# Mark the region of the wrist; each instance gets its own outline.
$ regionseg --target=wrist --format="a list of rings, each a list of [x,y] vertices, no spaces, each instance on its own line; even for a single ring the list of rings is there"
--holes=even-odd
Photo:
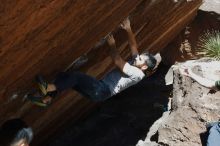
[[[132,31],[131,27],[127,27],[125,30],[128,32],[132,32]]]

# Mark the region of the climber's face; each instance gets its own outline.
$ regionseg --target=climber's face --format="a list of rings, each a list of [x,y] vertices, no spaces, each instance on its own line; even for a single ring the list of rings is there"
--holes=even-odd
[[[138,67],[140,67],[144,65],[145,65],[145,61],[147,60],[147,56],[143,54],[139,55],[135,58],[134,65]]]
[[[155,55],[154,56],[150,54],[144,53],[140,55],[139,55],[135,58],[134,65],[144,71],[148,69],[149,67],[149,71],[151,70],[155,70],[158,66],[160,63],[162,59],[159,53],[158,53]]]
[[[138,55],[135,59],[134,62],[134,66],[138,67],[139,68],[144,71],[144,69],[145,71],[148,67],[146,63],[146,61],[148,58],[149,57],[143,54],[140,54],[142,55]]]

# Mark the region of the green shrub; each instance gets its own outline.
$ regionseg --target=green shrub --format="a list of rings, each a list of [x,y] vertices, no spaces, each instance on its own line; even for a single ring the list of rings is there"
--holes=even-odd
[[[220,31],[218,30],[214,30],[212,31],[208,31],[203,34],[199,39],[198,43],[197,47],[198,46],[197,54],[200,55],[207,57],[215,58],[216,60],[220,60]]]

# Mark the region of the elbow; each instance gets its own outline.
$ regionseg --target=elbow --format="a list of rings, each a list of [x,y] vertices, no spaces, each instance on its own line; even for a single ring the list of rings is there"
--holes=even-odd
[[[123,70],[123,68],[125,64],[125,62],[121,57],[119,58],[115,60],[114,59],[114,63],[122,72]]]
[[[138,49],[136,44],[132,45],[131,44],[131,49],[137,51]]]
[[[114,61],[114,64],[118,67],[120,67],[121,61],[117,59],[117,60]]]

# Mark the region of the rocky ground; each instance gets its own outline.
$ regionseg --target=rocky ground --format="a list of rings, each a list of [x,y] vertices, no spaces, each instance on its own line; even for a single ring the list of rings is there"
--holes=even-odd
[[[200,59],[202,60],[190,61],[182,64],[178,64],[174,69],[173,97],[172,102],[172,108],[170,112],[167,112],[168,116],[164,114],[162,123],[155,128],[158,128],[156,142],[149,141],[149,138],[144,141],[139,141],[138,146],[152,146],[156,145],[171,146],[198,146],[205,145],[207,138],[208,133],[206,127],[206,123],[211,122],[218,121],[220,117],[220,107],[219,109],[220,101],[220,93],[206,88],[202,86],[190,78],[180,74],[178,68],[183,65],[186,66],[191,67],[195,73],[211,80],[219,80],[220,78],[219,74],[220,62],[204,59]]]

